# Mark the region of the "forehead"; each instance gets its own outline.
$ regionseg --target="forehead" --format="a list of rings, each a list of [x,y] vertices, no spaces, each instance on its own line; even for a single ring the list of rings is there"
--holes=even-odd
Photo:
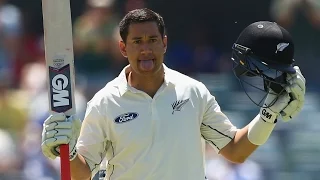
[[[142,23],[135,23],[130,25],[128,31],[128,37],[137,37],[148,36],[161,35],[160,33],[157,25],[156,22],[144,22]]]

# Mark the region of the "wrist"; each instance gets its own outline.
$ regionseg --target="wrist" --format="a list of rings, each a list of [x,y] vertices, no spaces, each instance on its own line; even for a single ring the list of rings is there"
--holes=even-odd
[[[258,115],[249,123],[248,128],[248,132],[247,136],[249,141],[253,144],[257,145],[261,145],[265,143],[268,139],[274,128],[276,124],[274,123],[267,122],[260,117],[260,115]]]

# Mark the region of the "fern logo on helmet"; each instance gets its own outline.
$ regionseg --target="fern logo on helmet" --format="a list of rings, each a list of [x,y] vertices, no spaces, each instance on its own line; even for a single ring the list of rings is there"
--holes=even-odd
[[[277,51],[282,51],[287,47],[289,46],[289,43],[280,43],[277,45],[277,49],[275,53],[279,52]]]

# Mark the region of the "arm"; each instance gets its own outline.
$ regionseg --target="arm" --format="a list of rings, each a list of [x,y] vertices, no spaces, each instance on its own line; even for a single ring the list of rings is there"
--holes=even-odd
[[[203,104],[201,109],[202,113],[202,120],[200,128],[201,135],[206,141],[214,149],[217,154],[223,152],[223,155],[227,155],[225,157],[231,161],[237,161],[233,153],[233,143],[229,143],[232,142],[239,141],[243,141],[242,134],[243,134],[242,130],[238,130],[229,120],[227,116],[223,113],[221,111],[220,107],[215,99],[215,97],[211,95],[207,88],[201,83],[199,88],[200,92],[200,96]]]
[[[55,159],[60,154],[58,146],[62,144],[69,144],[69,149],[70,167],[72,179],[80,179],[82,180],[90,178],[99,170],[99,165],[105,156],[109,146],[106,140],[107,139],[105,126],[107,126],[104,116],[100,112],[98,107],[89,103],[84,120],[81,127],[81,121],[73,116],[67,119],[63,113],[58,113],[50,116],[45,121],[42,136],[42,151],[45,156],[51,159]]]
[[[234,137],[226,146],[221,149],[220,153],[227,159],[231,161],[240,163],[245,161],[259,146],[263,144],[267,141],[275,126],[277,121],[277,118],[281,116],[282,120],[287,121],[291,120],[294,117],[300,112],[304,103],[305,87],[305,79],[300,71],[299,67],[295,66],[296,72],[298,73],[291,75],[287,75],[287,81],[290,82],[288,86],[284,88],[287,90],[278,97],[271,89],[265,100],[265,105],[273,104],[272,107],[264,107],[260,108],[260,113],[245,127],[237,131]],[[277,98],[274,104],[273,103],[276,97]]]
[[[78,173],[83,170],[82,174],[76,174],[77,178],[84,174],[83,178],[78,178],[80,179],[87,178],[87,175],[89,175],[89,179],[94,177],[94,176],[99,170],[100,165],[103,161],[106,155],[108,150],[110,150],[111,143],[108,139],[107,132],[107,125],[108,127],[107,121],[103,112],[101,110],[99,105],[98,107],[94,100],[88,104],[84,121],[83,121],[79,138],[78,139],[76,147],[78,152],[78,160],[74,162],[76,168],[74,172]]]
[[[267,108],[262,107],[259,114],[246,126],[243,128],[238,130],[235,136],[220,152],[225,158],[233,162],[240,163],[244,162],[258,147],[263,144],[267,141],[275,126],[280,112],[284,110],[288,106],[290,99],[289,95],[285,91],[279,98],[271,107]],[[272,103],[277,96],[273,94],[268,94],[264,104],[268,104]]]
[[[267,140],[275,126],[274,119],[267,122],[262,119],[260,115],[257,115],[248,125],[241,129],[237,129],[230,121],[224,113],[222,113],[218,104],[214,97],[210,93],[207,89],[207,92],[203,92],[205,111],[204,110],[202,125],[200,129],[202,135],[207,142],[214,148],[216,152],[220,154],[230,161],[237,163],[241,163],[245,161],[255,150]]]
[[[89,167],[84,158],[79,153],[76,158],[70,162],[70,164],[71,176],[72,180],[89,180],[91,177],[91,172]]]
[[[243,128],[238,130],[236,133],[235,137],[223,148],[221,149],[220,154],[230,161],[234,162],[235,163],[243,163],[259,146],[254,144],[250,142],[247,136],[248,132],[248,125]]]
[[[275,126],[278,117],[281,116],[283,121],[289,121],[298,114],[301,110],[304,103],[305,87],[305,79],[300,71],[299,67],[295,66],[296,72],[298,73],[291,75],[287,75],[287,81],[290,82],[290,85],[286,87],[286,92],[279,96],[275,103],[269,108],[263,107],[260,109],[260,113],[245,127],[237,132],[235,136],[220,152],[224,157],[234,162],[244,162],[246,158],[250,156],[255,150],[260,145],[264,144],[267,140],[272,132]],[[275,98],[277,98],[275,94],[270,90],[271,94],[268,94],[264,104],[269,104],[274,101]]]

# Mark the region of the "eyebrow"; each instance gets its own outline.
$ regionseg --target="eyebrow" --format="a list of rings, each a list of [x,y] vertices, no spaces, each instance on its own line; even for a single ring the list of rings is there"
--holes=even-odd
[[[143,38],[141,37],[133,37],[132,40],[141,40]],[[151,35],[153,36],[148,36],[148,38],[158,38],[160,36],[156,35]]]
[[[158,38],[158,36],[156,35],[152,35],[154,36],[149,36],[149,38]]]

